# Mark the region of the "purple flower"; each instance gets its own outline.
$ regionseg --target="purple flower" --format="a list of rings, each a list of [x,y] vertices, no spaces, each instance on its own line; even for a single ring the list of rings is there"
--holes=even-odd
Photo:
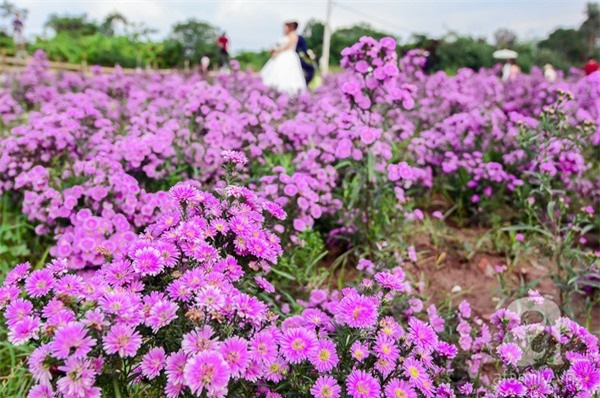
[[[367,328],[375,325],[377,321],[378,302],[376,298],[363,296],[358,294],[351,294],[344,297],[340,302],[338,306],[338,313],[341,321],[353,328]]]
[[[568,374],[578,387],[580,389],[584,391],[597,391],[600,386],[600,369],[588,360],[580,360],[573,363],[568,371]]]
[[[354,398],[376,398],[380,396],[381,387],[376,379],[370,374],[361,370],[355,370],[351,372],[346,381],[346,386],[348,395]]]
[[[59,359],[64,359],[70,356],[80,357],[81,358],[86,356],[91,350],[95,344],[96,340],[87,336],[87,330],[83,324],[79,322],[70,322],[56,331],[51,346],[52,356]]]
[[[220,349],[223,358],[228,365],[233,377],[240,377],[248,366],[250,358],[248,351],[248,342],[242,338],[235,336],[237,337],[232,337],[226,340],[221,344]]]
[[[230,378],[230,370],[227,364],[219,353],[211,351],[204,351],[197,354],[190,359],[186,365],[184,371],[185,383],[198,397],[205,391],[210,395],[222,394],[225,390]]]
[[[315,333],[305,328],[293,328],[284,331],[280,343],[281,351],[285,358],[291,363],[298,363],[312,355],[318,346],[318,342]]]
[[[385,397],[388,398],[417,398],[417,395],[412,386],[408,382],[404,381],[394,378],[388,382],[384,389]]]
[[[141,362],[140,367],[142,374],[149,379],[153,379],[157,377],[165,366],[166,355],[164,349],[161,347],[157,347],[151,349],[148,353],[144,355]]]
[[[330,376],[320,376],[315,382],[314,386],[309,390],[314,398],[339,398],[341,393],[341,389],[336,380]]]
[[[107,333],[103,341],[103,347],[107,354],[113,354],[118,353],[121,358],[135,356],[142,343],[142,339],[141,336],[133,327],[121,324],[116,324]]]
[[[524,395],[525,389],[522,383],[517,380],[513,378],[504,379],[499,382],[495,387],[495,391],[498,396],[503,398],[506,397],[519,397]]]
[[[339,359],[336,350],[336,346],[334,342],[330,340],[326,339],[327,340],[320,340],[315,350],[311,353],[309,358],[311,362],[318,372],[322,373],[331,371],[338,363]]]
[[[512,366],[516,366],[521,358],[523,353],[521,349],[516,344],[512,343],[504,343],[497,347],[497,351],[500,357],[505,364]]]
[[[32,297],[40,297],[50,292],[54,284],[54,279],[53,274],[50,270],[46,269],[42,269],[32,272],[27,278],[25,284],[25,288],[27,293]]]

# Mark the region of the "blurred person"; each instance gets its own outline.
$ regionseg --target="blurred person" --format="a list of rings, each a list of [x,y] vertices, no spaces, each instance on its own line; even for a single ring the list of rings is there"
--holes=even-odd
[[[201,57],[200,61],[201,73],[204,74],[208,74],[210,63],[210,59],[208,55],[209,54],[205,54]]]
[[[424,68],[425,74],[432,74],[437,70],[439,62],[439,57],[437,51],[439,44],[439,40],[432,40],[430,44],[427,47],[425,53],[426,58],[426,62]]]
[[[20,17],[20,12],[15,13],[15,17],[12,22],[13,32],[13,40],[16,50],[16,59],[26,59],[25,45],[25,41],[23,32],[24,30],[24,24]]]
[[[314,59],[314,54],[309,49],[305,39],[302,35],[298,35],[298,41],[295,50],[298,54],[303,72],[305,77],[307,87],[312,80],[314,76],[315,72]],[[290,25],[293,31],[297,33],[298,23],[294,21],[289,21]]]
[[[283,25],[284,35],[276,47],[271,50],[271,58],[262,69],[260,73],[262,79],[265,85],[290,94],[297,93],[306,89],[306,82],[299,55],[296,51],[296,47],[298,43],[298,36],[292,23],[288,22]]]
[[[217,44],[219,48],[219,68],[225,68],[228,66],[229,58],[229,39],[224,31],[217,40]]]
[[[583,69],[585,73],[586,76],[590,75],[600,69],[600,66],[596,60],[592,57],[590,57],[587,62]]]
[[[556,69],[549,63],[544,65],[544,75],[546,79],[550,82],[555,82],[557,79],[557,73]]]
[[[521,70],[521,68],[517,65],[515,59],[513,58],[509,58],[511,59],[508,59],[502,70],[502,81],[506,82],[509,81],[515,80],[518,75],[520,74]]]

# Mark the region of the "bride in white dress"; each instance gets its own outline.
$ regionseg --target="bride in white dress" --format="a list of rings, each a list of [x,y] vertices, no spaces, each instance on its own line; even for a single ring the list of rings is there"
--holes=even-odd
[[[298,36],[291,23],[285,23],[284,28],[285,35],[280,41],[277,46],[272,52],[272,56],[262,69],[260,74],[264,84],[277,90],[291,94],[297,93],[306,89],[306,83],[299,56],[296,52],[296,47],[298,40]]]

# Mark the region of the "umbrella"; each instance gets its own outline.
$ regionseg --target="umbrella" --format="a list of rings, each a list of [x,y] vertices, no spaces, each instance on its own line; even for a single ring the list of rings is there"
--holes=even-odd
[[[495,51],[492,55],[496,59],[513,59],[515,58],[519,55],[516,51],[508,49],[503,49]]]

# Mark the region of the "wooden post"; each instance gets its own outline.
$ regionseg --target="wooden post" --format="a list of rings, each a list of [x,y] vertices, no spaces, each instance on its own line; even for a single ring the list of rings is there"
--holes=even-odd
[[[83,54],[82,58],[81,67],[81,71],[83,75],[87,74],[88,67],[87,62],[87,54]]]
[[[7,52],[5,48],[4,47],[1,51],[0,58],[0,72],[4,73],[6,65],[6,54]]]

